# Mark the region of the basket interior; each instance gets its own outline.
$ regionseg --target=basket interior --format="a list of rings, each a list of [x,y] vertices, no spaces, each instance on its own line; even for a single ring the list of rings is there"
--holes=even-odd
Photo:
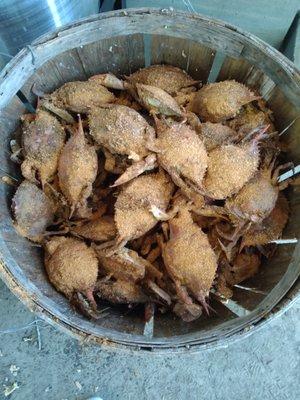
[[[237,58],[226,55],[226,51],[216,51],[212,43],[211,48],[193,40],[158,34],[145,34],[139,33],[99,40],[61,53],[45,63],[32,75],[21,89],[23,93],[32,104],[37,100],[30,90],[33,83],[44,92],[52,91],[67,81],[86,79],[93,74],[110,71],[118,75],[128,74],[141,67],[153,64],[167,63],[183,68],[194,78],[205,82],[232,78],[244,83],[258,91],[267,101],[269,106],[274,112],[277,129],[283,129],[297,116],[297,110],[269,76],[241,56]],[[96,322],[89,321],[71,309],[66,299],[49,284],[43,267],[41,250],[18,235],[13,228],[10,209],[11,199],[14,189],[7,185],[1,184],[1,230],[6,249],[4,257],[19,286],[25,287],[31,298],[61,320],[82,330],[98,336],[106,336],[127,341],[147,342],[147,338],[143,336],[144,326],[142,310],[113,307],[108,311],[108,315]],[[229,329],[237,327],[246,321],[242,319],[260,306],[267,296],[274,296],[274,303],[279,300],[276,290],[282,284],[288,289],[295,279],[296,274],[295,269],[300,260],[294,251],[295,244],[279,245],[274,257],[262,266],[258,274],[250,280],[244,282],[242,286],[258,289],[254,291],[235,288],[233,300],[226,305],[212,300],[211,306],[217,311],[209,317],[204,317],[191,323],[185,323],[170,314],[156,314],[153,336],[149,341],[163,343],[185,337],[190,339],[211,338],[220,333],[225,326]],[[21,177],[17,166],[8,160],[9,139],[19,134],[14,133],[18,125],[20,114],[27,111],[15,96],[9,106],[3,111],[0,152],[2,169],[17,177]],[[299,237],[300,226],[298,222],[300,216],[299,201],[299,186],[293,186],[289,191],[291,216],[283,237],[288,238]],[[300,162],[299,123],[298,119],[281,138],[287,146],[287,158],[296,164]]]

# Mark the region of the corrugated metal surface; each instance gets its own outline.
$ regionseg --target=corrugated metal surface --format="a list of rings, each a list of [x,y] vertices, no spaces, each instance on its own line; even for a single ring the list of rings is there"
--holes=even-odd
[[[133,7],[155,7],[164,8],[171,7],[185,11],[196,12],[215,18],[223,20],[239,27],[256,35],[276,48],[279,48],[300,6],[299,0],[229,0],[160,0],[153,0],[150,2],[146,0],[125,0],[122,4],[128,8]]]

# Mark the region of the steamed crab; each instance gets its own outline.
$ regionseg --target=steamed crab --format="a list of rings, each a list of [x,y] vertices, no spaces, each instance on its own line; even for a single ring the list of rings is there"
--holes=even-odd
[[[284,181],[278,184],[278,177],[281,170],[291,166],[291,163],[278,166],[273,172],[273,162],[271,165],[260,170],[256,174],[250,181],[246,183],[242,189],[234,196],[226,200],[225,207],[228,213],[234,217],[232,218],[248,220],[255,223],[259,223],[269,215],[274,208],[278,197],[279,191],[284,190],[288,185],[290,181]]]
[[[142,257],[136,252],[125,247],[121,249],[115,254],[111,254],[104,250],[98,250],[96,245],[94,246],[101,266],[104,272],[109,276],[121,281],[139,282],[143,286],[145,291],[149,293],[153,298],[153,300],[169,304],[171,304],[171,299],[168,293],[165,292],[160,286],[155,283],[155,280],[161,280],[163,276],[162,272],[157,269],[149,260]]]
[[[233,293],[231,288],[235,285],[239,284],[255,275],[258,271],[261,263],[261,257],[257,254],[253,252],[242,252],[237,255],[234,260],[230,263],[223,261],[219,275],[218,273],[217,286],[217,293],[226,298],[232,297]]]
[[[248,182],[243,187],[238,193],[233,196],[226,199],[224,208],[216,207],[212,211],[212,215],[219,216],[228,216],[235,228],[233,232],[224,232],[223,229],[218,229],[218,236],[230,241],[226,246],[219,240],[221,246],[225,253],[230,261],[233,255],[232,251],[243,234],[243,239],[249,237],[249,232],[255,231],[255,226],[259,226],[264,224],[264,220],[272,213],[277,202],[280,190],[284,189],[289,185],[289,180],[278,183],[278,175],[280,170],[289,166],[289,163],[279,166],[273,171],[274,161],[270,165],[258,171],[254,177]]]
[[[93,294],[98,274],[98,262],[95,251],[80,240],[61,236],[54,237],[45,244],[45,266],[49,279],[56,289],[61,292],[70,300],[75,294],[79,292],[85,295],[94,309],[98,308],[97,307]]]
[[[194,85],[199,82],[196,81],[184,71],[180,68],[169,65],[154,65],[141,69],[131,74],[127,79],[130,83],[136,84],[138,83],[152,86],[157,87],[165,91],[171,95],[175,94],[183,88],[189,87]]]
[[[103,107],[93,108],[89,114],[89,120],[90,132],[95,141],[106,149],[105,154],[107,159],[112,158],[114,163],[115,154],[125,156],[134,161],[134,166],[138,162],[149,164],[149,157],[144,163],[144,159],[150,153],[147,147],[147,143],[155,137],[155,132],[152,126],[136,111],[126,106],[118,105],[108,105]]]
[[[80,117],[79,120],[78,129],[76,129],[64,147],[59,158],[58,171],[59,185],[62,192],[69,204],[70,208],[70,217],[72,216],[75,210],[84,214],[87,210],[86,201],[92,191],[92,184],[96,178],[98,165],[97,156],[94,147],[88,144],[84,134]]]
[[[239,114],[233,119],[227,121],[228,126],[232,128],[242,136],[246,136],[252,130],[261,126],[269,125],[268,132],[274,132],[275,130],[272,120],[272,114],[270,110],[266,108],[262,102],[262,100],[259,100],[255,103],[259,104],[257,108],[254,104],[248,104],[244,106]]]
[[[56,118],[46,111],[38,110],[36,114],[28,114],[22,117],[23,122],[22,131],[23,129],[22,140],[22,145],[25,158],[21,166],[23,176],[30,181],[35,183],[40,182],[43,186],[50,180],[51,180],[57,171],[58,159],[64,145],[65,137],[65,132],[63,127]]]
[[[211,83],[204,86],[197,92],[190,103],[188,108],[200,116],[201,120],[213,122],[221,122],[231,118],[235,117],[243,105],[244,105],[260,98],[254,94],[249,88],[242,84],[233,80],[227,80],[221,82]]]
[[[64,111],[67,110],[76,113],[86,113],[93,107],[114,102],[115,98],[114,94],[95,79],[91,79],[87,81],[80,81],[68,82],[59,88],[50,95],[45,95],[44,99],[40,102],[40,106],[50,110],[69,122],[72,122],[72,116]]]
[[[26,180],[24,180],[19,186],[12,200],[12,209],[15,219],[14,226],[19,234],[35,242],[41,242],[44,238],[44,234],[47,227],[53,223],[55,210],[55,206],[42,190],[40,189],[34,184]]]
[[[118,233],[118,242],[124,244],[128,241],[139,237],[143,235],[155,226],[161,215],[164,216],[170,201],[174,187],[168,176],[164,172],[160,171],[159,173],[141,176],[128,183],[122,190],[118,196],[115,206],[115,221]]]
[[[214,199],[226,199],[239,191],[255,174],[259,166],[260,156],[258,145],[259,141],[265,137],[265,132],[268,128],[268,126],[260,129],[258,135],[248,143],[242,143],[237,145],[233,144],[223,145],[214,149],[209,153],[207,173],[203,184],[206,195]]]
[[[194,130],[184,123],[168,122],[164,122],[156,119],[157,133],[157,139],[148,142],[148,148],[152,150],[156,155],[148,156],[149,161],[145,160],[143,168],[138,169],[133,167],[128,169],[115,183],[115,186],[126,182],[143,172],[152,168],[155,166],[154,160],[157,160],[157,163],[168,172],[175,184],[181,187],[186,193],[190,192],[189,188],[200,188],[206,171],[208,159],[206,151],[203,143]]]
[[[148,296],[144,293],[139,285],[134,282],[126,280],[108,280],[104,279],[98,281],[96,287],[97,295],[100,299],[108,301],[115,304],[124,304],[145,303],[149,301]]]
[[[170,238],[168,242],[162,245],[162,253],[166,269],[176,286],[177,294],[180,300],[187,305],[193,304],[192,295],[208,312],[208,307],[205,300],[213,283],[217,267],[217,259],[215,254],[211,247],[206,234],[194,223],[190,213],[187,208],[180,210],[178,216],[169,221],[170,233]]]
[[[281,235],[284,228],[288,220],[289,209],[288,202],[284,195],[281,193],[279,193],[275,206],[269,215],[263,220],[261,224],[253,224],[242,237],[241,246],[241,250],[245,247],[252,246],[262,246],[269,243],[274,240],[278,239]]]

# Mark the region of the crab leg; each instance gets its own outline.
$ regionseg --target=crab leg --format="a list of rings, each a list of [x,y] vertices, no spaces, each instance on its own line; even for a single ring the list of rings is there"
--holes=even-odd
[[[97,309],[97,304],[94,297],[93,293],[93,289],[91,288],[89,289],[84,293],[89,301],[91,305],[93,310],[96,311]]]
[[[157,166],[156,159],[156,155],[154,154],[150,154],[143,160],[136,162],[129,167],[110,187],[115,187],[126,183],[142,174],[143,172],[148,171],[153,169]]]
[[[154,282],[150,280],[147,283],[148,286],[152,291],[155,294],[160,298],[164,300],[168,305],[171,305],[172,301],[171,298],[168,293],[167,293],[162,289]]]

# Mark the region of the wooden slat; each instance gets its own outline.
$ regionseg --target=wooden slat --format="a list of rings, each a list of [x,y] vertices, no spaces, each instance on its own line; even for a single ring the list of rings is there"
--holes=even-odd
[[[21,89],[22,92],[30,102],[34,103],[36,101],[36,97],[31,91],[33,84],[41,91],[45,93],[49,93],[62,85],[63,83],[74,80],[83,80],[87,79],[87,75],[85,71],[80,58],[75,48],[73,49],[62,53],[47,62],[40,68],[36,72],[32,77],[28,79]]]
[[[129,74],[144,66],[144,49],[143,34],[136,34],[129,37],[123,36],[106,39],[81,47],[77,49],[80,58],[87,74],[89,76],[99,73],[111,71],[116,74]]]
[[[228,79],[234,79],[238,81],[239,82],[244,82],[246,78],[250,71],[253,67],[248,61],[241,58],[238,58],[226,57],[223,64],[221,69],[217,80],[222,81]]]
[[[200,43],[210,48],[219,50],[233,57],[238,57],[242,55],[259,68],[263,69],[271,78],[274,82],[282,87],[284,91],[296,105],[299,96],[295,92],[295,84],[290,80],[294,77],[299,80],[299,74],[295,73],[292,66],[274,50],[268,47],[256,38],[244,35],[234,29],[230,29],[222,22],[211,22],[202,16],[194,15],[187,15],[183,13],[167,13],[157,10],[129,10],[115,13],[113,18],[111,13],[103,14],[97,17],[93,16],[86,22],[77,22],[57,33],[47,35],[41,40],[35,42],[30,48],[23,50],[13,62],[8,65],[0,76],[0,105],[8,102],[8,91],[14,94],[25,82],[33,72],[47,61],[68,50],[107,38],[138,33],[149,33],[189,39]],[[21,67],[17,70],[12,68],[17,61]],[[8,87],[8,81],[5,77],[10,78]]]
[[[213,60],[215,55],[215,51],[204,46],[196,42],[185,39],[180,39],[168,36],[156,35],[152,35],[152,45],[151,64],[168,64],[177,66],[185,70],[194,78],[206,82]]]
[[[51,92],[64,83],[69,81],[80,80],[85,80],[89,77],[95,74],[109,71],[118,74],[128,74],[144,65],[144,59],[143,40],[142,35],[133,35],[129,41],[127,36],[115,37],[106,39],[70,50],[59,55],[48,61],[40,68],[36,72],[25,84],[21,90],[30,102],[34,102],[36,98],[31,91],[33,83],[42,91],[46,93]]]
[[[247,61],[245,59],[239,58],[226,57],[221,69],[217,80],[220,81],[228,79],[234,79],[245,84],[259,93],[264,99],[268,100],[270,93],[273,89],[275,87],[275,83],[265,74],[263,72]]]
[[[270,96],[268,100],[268,104],[272,110],[274,115],[275,120],[277,129],[281,131],[291,123],[295,119],[298,118],[289,129],[285,132],[281,138],[285,145],[288,154],[288,158],[293,161],[296,165],[300,163],[300,117],[300,106],[298,109],[290,103],[279,88],[275,88],[270,94]]]

